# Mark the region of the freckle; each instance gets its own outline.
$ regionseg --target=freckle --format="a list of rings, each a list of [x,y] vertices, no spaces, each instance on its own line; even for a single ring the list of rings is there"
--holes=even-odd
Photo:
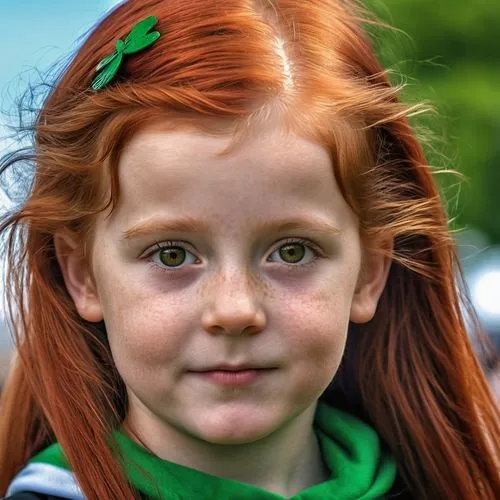
[[[261,293],[265,297],[272,297],[272,287],[266,282],[262,280],[251,274],[249,278],[250,283],[254,290]],[[204,298],[214,290],[217,290],[218,287],[223,285],[227,278],[223,276],[223,277],[219,279],[215,285],[212,285],[208,282],[203,283],[197,290],[197,296]]]
[[[311,299],[315,302],[323,302],[330,303],[333,299],[333,295],[331,290],[321,290],[311,295]]]
[[[205,281],[201,286],[197,288],[197,296],[200,298],[204,298],[210,293],[210,289],[209,282]]]
[[[262,280],[258,279],[253,275],[252,274],[250,279],[252,283],[256,290],[261,292],[262,293],[264,297],[272,297],[272,289],[268,283]]]

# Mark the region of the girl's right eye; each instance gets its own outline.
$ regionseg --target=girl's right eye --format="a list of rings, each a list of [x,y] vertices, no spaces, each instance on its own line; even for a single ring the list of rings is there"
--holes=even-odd
[[[184,247],[180,245],[180,242],[175,242],[171,241],[160,244],[157,243],[157,250],[149,255],[155,264],[155,265],[166,271],[173,270],[181,267],[183,263],[192,264],[200,261],[195,256]]]

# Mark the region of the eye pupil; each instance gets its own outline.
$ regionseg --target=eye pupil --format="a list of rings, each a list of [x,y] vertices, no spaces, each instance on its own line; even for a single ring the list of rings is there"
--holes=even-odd
[[[297,243],[286,245],[280,248],[280,255],[283,260],[294,263],[299,262],[304,256],[305,252],[304,245]]]
[[[175,248],[163,249],[160,253],[160,259],[163,264],[170,266],[177,266],[183,263],[185,256],[185,250],[180,247],[173,247]]]

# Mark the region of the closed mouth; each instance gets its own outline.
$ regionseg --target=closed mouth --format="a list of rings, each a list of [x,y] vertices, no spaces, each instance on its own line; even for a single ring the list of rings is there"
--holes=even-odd
[[[193,372],[197,373],[220,372],[234,372],[255,371],[259,371],[272,370],[277,368],[275,367],[264,367],[242,366],[238,367],[232,366],[234,367],[222,366],[216,366],[218,367],[209,368],[201,370],[190,370]]]

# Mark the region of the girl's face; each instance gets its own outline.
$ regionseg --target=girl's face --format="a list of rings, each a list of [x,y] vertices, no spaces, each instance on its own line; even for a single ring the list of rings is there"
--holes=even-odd
[[[75,255],[66,259],[61,256],[62,240],[58,240],[58,254],[68,289],[81,316],[92,322],[104,319],[112,354],[129,394],[129,421],[146,432],[176,431],[211,443],[248,443],[267,436],[296,419],[311,418],[317,400],[334,377],[343,353],[349,321],[366,322],[372,317],[387,274],[388,262],[381,258],[367,258],[361,275],[362,252],[356,219],[338,190],[327,150],[316,144],[274,128],[249,141],[228,156],[216,155],[230,140],[194,132],[169,132],[152,127],[137,134],[123,152],[119,165],[120,201],[110,218],[100,217],[96,224],[90,274]]]

